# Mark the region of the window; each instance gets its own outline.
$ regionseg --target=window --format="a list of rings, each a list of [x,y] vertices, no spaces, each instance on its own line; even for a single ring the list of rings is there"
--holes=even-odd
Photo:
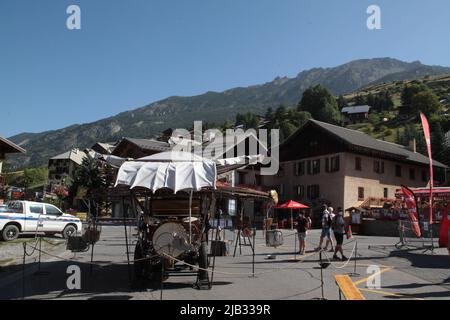
[[[310,160],[308,160],[306,164],[307,164],[307,172],[310,176],[312,173],[312,161]]]
[[[294,174],[297,176],[303,176],[305,173],[305,162],[303,161],[294,164]]]
[[[311,185],[307,187],[307,198],[311,200],[314,200],[320,197],[320,189],[319,185]]]
[[[296,197],[300,198],[304,198],[305,194],[305,190],[304,186],[300,185],[293,188],[296,190],[294,190]]]
[[[410,168],[409,171],[409,177],[411,180],[415,180],[416,176],[415,174],[415,170],[414,168]]]
[[[320,172],[320,159],[316,159],[318,160],[313,160],[312,163],[312,174],[319,174]]]
[[[31,205],[30,208],[30,212],[36,214],[43,214],[43,205]]]
[[[284,195],[284,185],[282,184],[280,184],[279,189],[279,195]]]
[[[229,199],[228,202],[228,214],[231,216],[235,216],[236,214],[236,200],[234,199]]]
[[[330,164],[330,160],[329,158],[325,158],[325,172],[331,172]]]
[[[255,180],[256,186],[261,186],[262,184],[262,176],[260,175],[255,175]]]
[[[400,165],[396,165],[395,168],[395,173],[396,177],[402,177],[402,167]]]
[[[388,188],[384,188],[384,192],[383,196],[386,200],[387,199],[389,195],[388,192]]]
[[[384,174],[384,162],[380,161],[374,161],[374,172],[380,174]]]
[[[356,157],[355,160],[355,170],[360,171],[362,170],[362,162],[360,157]]]
[[[23,215],[23,206],[22,202],[9,202],[8,205],[8,209],[14,213],[22,213]]]
[[[340,169],[340,157],[338,156],[336,156],[331,158],[331,165],[330,172],[338,172]]]
[[[238,172],[238,179],[239,179],[238,183],[241,184],[245,184],[245,182],[246,172]]]
[[[62,212],[58,209],[55,207],[51,205],[45,205],[46,214],[49,215],[53,215],[57,216],[62,214]]]
[[[422,170],[421,173],[421,177],[423,182],[427,182],[428,180],[428,174],[426,170]]]
[[[358,187],[358,201],[364,201],[365,199],[364,192],[364,188],[362,187]]]

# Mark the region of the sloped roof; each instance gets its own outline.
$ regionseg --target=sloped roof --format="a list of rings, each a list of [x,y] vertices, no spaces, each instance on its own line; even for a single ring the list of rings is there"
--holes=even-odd
[[[0,153],[24,153],[27,151],[26,150],[9,140],[0,136]]]
[[[126,140],[132,143],[145,150],[159,151],[164,152],[162,151],[167,151],[171,148],[169,143],[155,140],[151,139],[144,139],[128,138],[124,138],[124,140]]]
[[[116,144],[110,143],[106,143],[98,142],[93,146],[97,145],[99,146],[109,153],[112,153],[114,150],[116,146],[114,145]]]
[[[387,154],[393,155],[403,160],[421,164],[425,164],[429,165],[429,161],[428,157],[416,152],[411,151],[405,146],[400,145],[376,139],[362,132],[350,129],[315,120],[309,120],[308,122],[300,131],[304,129],[307,130],[307,127],[312,125],[322,129],[342,140],[348,145],[357,147],[361,149],[377,151]],[[446,168],[446,165],[434,160],[432,165],[439,167]],[[297,134],[293,134],[292,139]]]
[[[371,107],[367,105],[363,105],[359,106],[345,107],[341,110],[341,113],[353,114],[362,113],[366,113],[370,111]]]
[[[218,139],[215,139],[211,141],[208,141],[204,144],[203,149],[209,151],[215,150],[216,151],[222,149],[222,154],[218,154],[213,157],[220,159],[224,157],[228,157],[227,152],[234,148],[240,144],[250,140],[251,139],[256,142],[258,147],[259,153],[261,153],[264,151],[265,155],[268,152],[267,147],[256,135],[251,132],[246,132],[248,133],[242,134],[236,133],[236,135],[226,135]],[[242,156],[237,154],[231,157]]]
[[[86,153],[78,149],[73,149],[71,150],[53,157],[49,160],[71,160],[77,164],[80,165],[82,164],[83,160],[86,156]]]

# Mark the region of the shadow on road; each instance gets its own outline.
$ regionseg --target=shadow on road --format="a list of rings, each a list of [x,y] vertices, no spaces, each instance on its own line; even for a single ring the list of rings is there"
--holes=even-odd
[[[417,253],[418,249],[413,249],[409,250],[396,250],[390,252],[389,257],[393,257],[402,258],[407,260],[411,262],[411,266],[416,268],[439,269],[450,269],[450,260],[447,256],[443,255],[431,254],[425,254],[422,252],[418,252]]]
[[[151,283],[139,281],[133,278],[133,265],[131,264],[129,270],[127,264],[112,264],[104,265],[104,262],[96,263],[92,264],[92,275],[90,263],[75,261],[42,262],[41,267],[44,272],[40,275],[36,274],[31,274],[22,278],[20,269],[9,267],[3,267],[4,274],[12,275],[10,271],[15,271],[18,276],[17,280],[14,282],[2,287],[0,291],[0,299],[4,300],[28,298],[39,299],[48,299],[83,298],[102,300],[123,300],[130,299],[133,295],[126,295],[128,293],[160,289],[160,283]],[[81,290],[67,290],[67,282],[72,273],[67,273],[67,269],[71,264],[80,267],[81,273]],[[186,277],[181,282],[172,282],[177,276],[171,276],[168,280],[164,282],[164,290],[168,290],[188,288],[192,288],[196,280],[196,276]],[[229,285],[233,282],[228,282],[214,281],[213,286],[218,286]],[[33,264],[27,264],[26,268],[30,267]],[[115,292],[117,295],[112,296]]]

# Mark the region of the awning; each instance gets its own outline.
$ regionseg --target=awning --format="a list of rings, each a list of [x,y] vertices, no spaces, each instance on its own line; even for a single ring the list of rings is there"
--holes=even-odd
[[[157,154],[132,161],[128,161],[122,164],[119,170],[115,186],[122,185],[127,185],[132,189],[137,187],[141,187],[149,189],[153,191],[166,188],[173,190],[175,193],[181,190],[193,190],[198,191],[205,187],[216,188],[217,172],[216,165],[214,161],[197,156],[191,153],[170,151]]]
[[[286,203],[279,205],[274,208],[279,209],[305,209],[309,208],[309,207],[303,204],[296,202],[292,200],[291,200]]]

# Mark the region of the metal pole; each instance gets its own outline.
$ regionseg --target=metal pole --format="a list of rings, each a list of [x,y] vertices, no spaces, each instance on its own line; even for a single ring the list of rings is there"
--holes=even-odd
[[[192,244],[192,202],[193,192],[191,189],[189,199],[189,244]]]
[[[252,265],[252,273],[254,279],[255,276],[255,244],[256,232],[256,228],[254,228],[253,233],[253,245],[252,252],[253,250]]]
[[[122,203],[123,215],[123,219],[125,234],[126,245],[127,263],[128,269],[129,281],[131,284],[131,273],[129,255],[129,251],[128,236],[126,224],[126,213],[124,204],[124,197],[122,197]]]
[[[238,238],[235,238],[235,244],[233,256],[234,257],[236,256],[236,252],[238,243]],[[240,234],[240,230],[238,228],[238,232],[237,235],[239,238]],[[234,231],[233,235],[237,234],[235,232]]]
[[[298,235],[296,231],[294,234],[294,260],[297,260],[296,255],[297,250],[296,252],[297,243],[297,235]]]
[[[293,209],[291,209],[291,230],[293,230]]]
[[[91,252],[90,269],[90,274],[92,277],[93,271],[93,267],[94,249],[94,243],[93,238],[92,229],[87,231],[91,232],[90,233],[90,239],[89,239],[91,247]],[[96,219],[92,219],[92,225],[94,230],[96,230],[96,225],[95,227],[96,221]],[[89,224],[89,228],[91,228],[91,224]]]
[[[23,245],[23,250],[24,250],[23,254],[23,258],[22,275],[22,299],[25,300],[25,270],[26,252],[26,242],[24,242]]]
[[[42,237],[39,237],[39,257],[38,268],[38,272],[40,272],[41,268],[41,251]]]
[[[217,221],[215,237],[215,249],[217,249],[218,235],[219,228],[220,224],[220,213],[217,212],[216,214],[217,216]],[[216,252],[213,252],[213,272],[212,272],[210,285],[212,286],[213,281],[214,277],[214,273],[216,257]],[[211,244],[211,249],[212,247],[212,242]]]
[[[322,300],[325,300],[324,295],[324,290],[323,285],[324,287],[323,276],[323,271],[322,254],[322,249],[319,253],[320,261],[321,278],[321,288]]]

